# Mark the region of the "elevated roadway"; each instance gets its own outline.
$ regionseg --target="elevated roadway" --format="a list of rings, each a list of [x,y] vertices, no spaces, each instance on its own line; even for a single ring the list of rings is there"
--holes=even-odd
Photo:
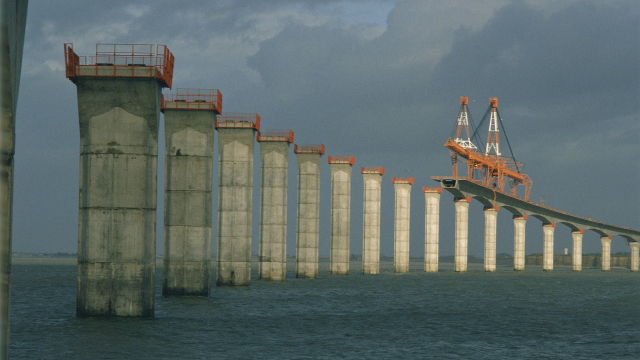
[[[586,219],[581,217],[565,213],[565,212],[528,201],[477,183],[470,180],[450,177],[434,176],[431,178],[440,183],[441,187],[451,193],[456,198],[472,198],[477,200],[486,207],[497,207],[506,209],[516,217],[527,216],[532,216],[542,221],[543,224],[549,224],[560,223],[566,225],[573,231],[593,230],[602,237],[607,237],[620,236],[626,239],[630,243],[640,241],[640,230],[632,229],[604,223],[590,219]]]

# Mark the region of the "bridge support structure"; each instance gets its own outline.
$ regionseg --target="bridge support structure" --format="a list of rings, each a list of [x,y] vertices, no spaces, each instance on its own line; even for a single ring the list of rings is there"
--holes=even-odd
[[[433,188],[423,187],[423,191],[425,195],[425,252],[424,256],[425,260],[424,267],[424,272],[438,272],[439,260],[439,206],[440,196],[442,192],[442,188]]]
[[[394,273],[405,273],[409,272],[409,266],[410,258],[409,254],[410,234],[410,199],[411,187],[414,181],[413,178],[399,179],[401,178],[392,178],[395,190],[395,210],[394,233]]]
[[[330,248],[330,273],[336,275],[348,275],[350,263],[350,212],[351,190],[351,178],[352,168],[356,159],[352,156],[329,156],[328,160],[331,170],[331,225]]]
[[[612,236],[603,236],[602,238],[601,236],[602,250],[602,271],[610,271],[610,260],[611,244]]]
[[[468,214],[469,204],[472,200],[469,196],[464,198],[454,198],[455,208],[455,225],[454,268],[455,272],[466,272],[467,270],[468,236]]]
[[[572,231],[573,243],[573,250],[572,257],[573,271],[582,271],[582,241],[584,230],[578,230],[576,231]]]
[[[363,210],[363,243],[362,268],[363,274],[379,274],[380,252],[380,230],[381,190],[382,177],[385,170],[383,167],[362,167],[361,172],[363,176],[364,189]]]
[[[629,242],[630,250],[630,270],[633,272],[638,272],[639,270],[639,248],[640,243],[638,242]]]
[[[543,225],[543,233],[544,237],[543,242],[543,271],[553,271],[554,245],[554,234],[556,223],[548,223]]]
[[[526,221],[528,218],[527,214],[523,216],[513,216],[514,224],[514,271],[523,271],[525,267],[525,235]]]
[[[485,206],[484,209],[485,221],[484,244],[484,270],[487,272],[496,272],[496,248],[497,226],[497,213],[499,209],[498,207],[489,207]]]

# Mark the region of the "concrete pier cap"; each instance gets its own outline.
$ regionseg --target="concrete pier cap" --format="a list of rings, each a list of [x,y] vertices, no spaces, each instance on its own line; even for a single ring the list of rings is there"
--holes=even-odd
[[[163,255],[163,278],[162,295],[166,297],[178,295],[209,296],[211,275],[211,230],[214,129],[215,117],[220,113],[222,106],[222,94],[216,89],[188,89],[178,88],[175,94],[166,94],[162,96],[161,110],[164,114],[165,138],[165,210]]]
[[[135,44],[97,44],[94,56],[78,56],[73,49],[73,44],[67,42],[64,46],[65,64],[65,76],[76,85],[80,131],[80,189],[79,214],[77,316],[105,316],[150,317],[154,315],[157,150],[159,111],[162,98],[161,88],[172,86],[174,56],[165,45]]]
[[[363,232],[362,267],[363,274],[379,274],[380,252],[380,222],[382,177],[385,172],[385,168],[380,166],[370,166],[366,167],[362,167],[360,172],[363,176],[364,189],[363,208]]]
[[[294,140],[294,132],[290,130],[279,129],[259,131],[255,139],[260,143],[261,186],[260,191],[260,215],[259,238],[259,266],[258,278],[267,281],[281,282],[286,280],[286,265],[287,261],[286,254],[287,230],[287,201],[289,154],[290,145]]]
[[[330,246],[330,273],[336,275],[348,275],[350,262],[350,214],[351,192],[351,177],[352,167],[355,163],[355,156],[328,156],[328,163],[331,168],[331,213]]]
[[[216,118],[215,127],[218,132],[218,154],[219,158],[218,179],[218,210],[216,282],[217,286],[250,286],[251,274],[252,205],[253,183],[253,164],[255,132],[260,130],[260,116],[255,113],[223,113]]]
[[[318,277],[319,222],[320,182],[321,156],[325,154],[324,144],[308,144],[302,145],[294,144],[294,152],[297,156],[298,169],[297,184],[297,213],[296,246],[296,278],[314,279]]]

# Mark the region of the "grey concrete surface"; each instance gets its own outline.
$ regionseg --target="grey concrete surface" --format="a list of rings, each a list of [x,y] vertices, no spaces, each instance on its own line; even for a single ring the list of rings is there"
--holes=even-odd
[[[525,242],[526,226],[527,216],[513,216],[514,228],[514,271],[523,271],[525,267]]]
[[[394,271],[397,273],[406,273],[409,271],[410,249],[410,202],[411,184],[406,182],[394,182],[395,194],[395,206],[394,229]]]
[[[630,249],[630,270],[633,272],[638,272],[639,270],[639,252],[640,244],[637,242],[631,242],[629,243]]]
[[[454,198],[455,208],[455,233],[454,256],[454,270],[457,272],[467,272],[468,250],[468,212],[470,200],[467,198]]]
[[[286,141],[275,141],[269,138],[260,142],[261,175],[260,202],[259,266],[258,275],[259,279],[278,282],[285,281],[286,275],[287,211],[288,168],[290,143]]]
[[[552,271],[554,264],[554,235],[556,224],[543,224],[543,271]]]
[[[573,266],[573,271],[582,271],[582,240],[584,231],[572,231],[573,245],[572,260]]]
[[[441,194],[441,188],[439,192],[426,188],[423,189],[425,196],[425,247],[424,260],[425,258],[424,269],[425,272],[438,272],[439,262],[439,205]]]
[[[330,164],[331,172],[331,221],[330,244],[330,273],[336,275],[348,275],[349,271],[350,251],[350,227],[351,179],[352,165],[343,161],[333,159]]]
[[[498,209],[491,207],[484,207],[485,222],[484,243],[484,270],[488,272],[492,272],[496,271],[496,254],[497,220],[497,215]]]
[[[186,109],[177,110],[164,109],[165,142],[165,166],[163,272],[162,296],[178,295],[209,296],[211,279],[212,191],[214,136],[215,111]]]
[[[10,312],[11,259],[13,192],[13,164],[15,149],[15,118],[17,107],[26,21],[28,1],[12,0],[3,0],[0,4],[0,46],[2,50],[0,57],[0,106],[1,110],[0,125],[0,150],[2,154],[2,161],[0,161],[0,193],[0,359],[7,359],[9,355]]]
[[[362,266],[363,274],[379,274],[380,260],[380,223],[382,174],[378,172],[376,173],[363,173],[364,192],[363,203],[363,245]]]
[[[77,312],[77,316],[106,316],[151,317],[154,313],[157,149],[161,86],[155,79],[139,78],[108,78],[79,77],[76,81],[80,132],[80,179]]]
[[[601,237],[602,249],[602,271],[610,271],[611,261],[611,240],[613,240],[609,237]]]
[[[314,279],[318,277],[318,257],[319,235],[319,217],[321,154],[311,154],[297,153],[298,172],[297,181],[297,222],[296,245],[296,278],[307,278]]]
[[[218,154],[219,158],[218,183],[218,217],[217,240],[217,261],[216,282],[217,286],[250,286],[251,274],[252,207],[254,140],[256,131],[252,128],[226,128],[218,127]]]

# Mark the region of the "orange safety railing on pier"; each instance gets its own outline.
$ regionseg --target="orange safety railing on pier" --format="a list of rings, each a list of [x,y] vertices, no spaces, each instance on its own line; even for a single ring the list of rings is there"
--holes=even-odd
[[[297,154],[301,153],[302,154],[317,154],[324,155],[325,153],[325,149],[324,144],[303,145],[299,145],[295,144],[294,147],[294,153]]]
[[[413,184],[414,183],[414,179],[413,177],[405,178],[398,178],[392,177],[392,183],[396,184],[397,183]]]
[[[265,141],[285,141],[293,144],[294,138],[294,132],[290,130],[279,129],[277,130],[273,130],[259,131],[256,137],[256,141],[260,142]]]
[[[165,45],[137,44],[96,44],[96,56],[79,56],[74,52],[72,43],[64,43],[66,77],[75,83],[78,77],[146,77],[155,78],[165,87],[171,88],[172,84],[173,70],[175,59],[173,55]]]
[[[216,89],[188,89],[178,88],[176,94],[164,94],[161,101],[161,110],[170,109],[208,110],[215,111],[219,113],[222,111],[222,94]]]
[[[256,113],[224,113],[216,117],[215,127],[216,129],[221,128],[251,128],[260,131],[260,116]]]
[[[370,166],[368,167],[362,167],[361,170],[361,174],[375,174],[384,175],[385,173],[385,168],[381,166]]]
[[[353,156],[329,156],[328,159],[328,163],[331,164],[347,164],[354,165],[355,163],[355,157]]]
[[[423,192],[425,193],[429,192],[433,193],[437,193],[442,194],[443,190],[443,188],[441,187],[423,187]]]

